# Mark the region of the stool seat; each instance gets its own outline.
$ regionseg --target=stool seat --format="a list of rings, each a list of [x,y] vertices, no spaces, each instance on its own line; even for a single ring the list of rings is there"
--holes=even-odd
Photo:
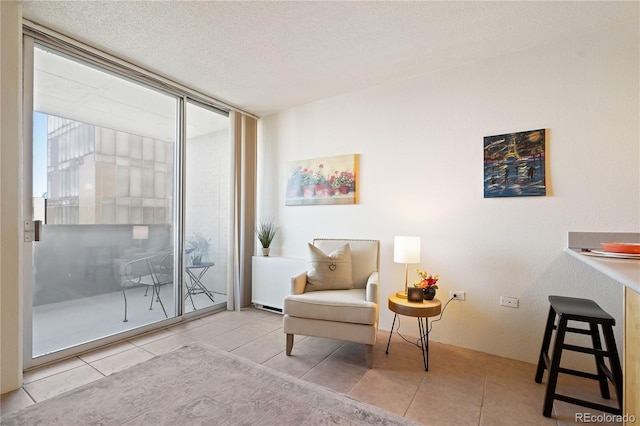
[[[568,320],[585,321],[586,318],[591,322],[596,322],[600,324],[606,324],[615,325],[615,319],[605,311],[596,303],[593,300],[587,299],[559,296],[549,296],[549,301],[552,307],[558,315],[566,316]]]
[[[554,399],[618,415],[622,414],[622,381],[623,377],[613,331],[616,320],[592,300],[587,299],[549,295],[550,307],[535,377],[536,383],[541,383],[545,369],[549,371],[543,410],[544,417],[551,417]],[[556,393],[556,387],[559,373],[574,375],[598,381],[601,395],[605,400],[610,398],[608,382],[613,384],[617,399],[617,407],[601,404]],[[586,353],[594,356],[597,374],[560,367],[560,363],[563,350]],[[564,341],[566,333],[573,333],[591,336],[592,348],[568,344]],[[568,327],[568,321],[588,323],[589,329]],[[548,353],[554,329],[556,332],[555,342],[552,357]],[[600,334],[600,327],[604,338],[606,349],[603,349]],[[604,362],[606,357],[609,361],[609,366]],[[554,323],[558,316],[558,324]]]

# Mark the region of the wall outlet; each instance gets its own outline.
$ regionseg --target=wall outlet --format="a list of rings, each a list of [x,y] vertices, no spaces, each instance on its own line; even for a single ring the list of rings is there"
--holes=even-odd
[[[452,298],[456,300],[465,300],[465,291],[450,291],[450,298]]]
[[[515,297],[504,296],[500,296],[500,305],[503,306],[514,308],[518,308],[519,306],[519,299]]]

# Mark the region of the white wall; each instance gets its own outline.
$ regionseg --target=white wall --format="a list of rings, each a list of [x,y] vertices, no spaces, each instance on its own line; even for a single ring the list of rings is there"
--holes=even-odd
[[[592,297],[622,325],[622,286],[564,254],[567,231],[611,231],[634,232],[640,231],[639,68],[638,21],[617,28],[602,30],[519,53],[402,82],[392,83],[297,107],[261,119],[259,131],[259,216],[274,216],[282,227],[272,246],[274,255],[306,257],[305,244],[314,237],[378,238],[382,241],[381,268],[382,306],[380,328],[389,330],[393,315],[386,307],[386,297],[403,287],[403,265],[393,263],[393,235],[418,235],[422,237],[422,263],[416,266],[441,275],[439,297],[445,301],[450,290],[466,290],[467,301],[450,303],[442,320],[433,326],[433,340],[536,363],[550,294]],[[547,197],[483,199],[483,136],[547,128]],[[350,206],[284,206],[286,161],[347,153],[360,153],[359,204]],[[499,306],[501,294],[520,298],[519,310]],[[401,326],[408,334],[417,335],[417,326],[406,319]],[[617,326],[617,338],[621,339],[621,326]]]

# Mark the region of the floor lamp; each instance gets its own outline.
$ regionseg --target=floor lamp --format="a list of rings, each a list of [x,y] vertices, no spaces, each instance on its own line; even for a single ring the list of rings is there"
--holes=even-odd
[[[405,280],[404,291],[397,292],[395,296],[406,299],[408,290],[408,264],[420,263],[420,237],[410,236],[396,236],[394,239],[394,262],[399,263],[405,263]]]

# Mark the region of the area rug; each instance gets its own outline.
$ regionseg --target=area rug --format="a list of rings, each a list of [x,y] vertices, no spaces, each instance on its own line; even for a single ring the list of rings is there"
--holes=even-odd
[[[322,387],[276,371],[237,356],[200,343],[194,343],[119,372],[2,418],[2,425],[194,425],[411,425],[411,421]]]

